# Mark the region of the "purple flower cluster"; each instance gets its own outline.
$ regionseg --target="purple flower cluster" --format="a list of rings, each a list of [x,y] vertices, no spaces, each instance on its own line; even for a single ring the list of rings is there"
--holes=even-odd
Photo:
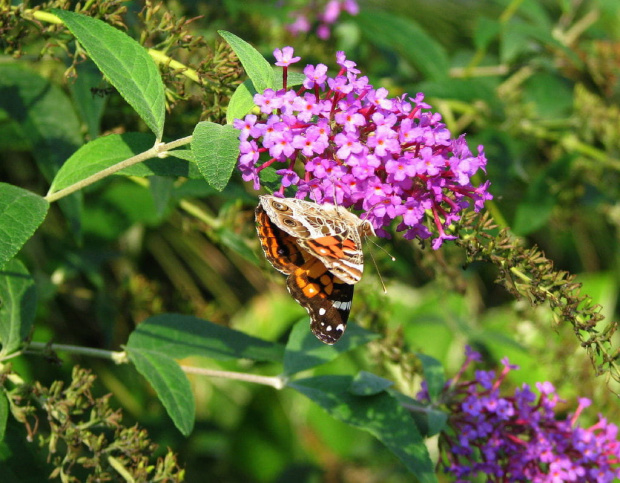
[[[501,397],[498,388],[509,372],[518,368],[503,360],[504,369],[498,376],[492,371],[476,371],[474,381],[458,381],[471,361],[480,361],[480,355],[468,349],[466,362],[456,378],[447,384],[445,391],[451,415],[449,421],[450,431],[441,434],[443,459],[440,464],[460,482],[468,481],[477,476],[485,476],[487,481],[504,482],[524,481],[539,482],[610,482],[620,477],[620,446],[617,426],[608,422],[600,415],[597,423],[587,429],[577,426],[577,419],[584,408],[591,404],[587,398],[580,398],[577,410],[565,420],[556,420],[554,408],[561,400],[550,382],[537,383],[538,397],[526,383],[511,396]],[[428,402],[428,394],[423,390],[418,397]]]
[[[331,36],[330,26],[336,23],[342,11],[345,11],[351,15],[355,16],[359,11],[359,7],[356,0],[329,0],[325,5],[321,13],[317,13],[320,8],[319,4],[324,2],[317,2],[317,0],[312,0],[304,7],[295,11],[291,14],[295,21],[286,28],[294,35],[301,33],[309,32],[314,22],[313,17],[318,21],[318,25],[316,29],[317,35],[320,39],[325,40]]]
[[[301,199],[309,197],[318,203],[330,203],[363,211],[361,217],[370,220],[379,236],[389,236],[385,228],[398,218],[397,231],[404,231],[405,239],[426,239],[436,234],[432,247],[436,249],[446,240],[457,238],[446,232],[447,228],[460,219],[460,211],[472,204],[477,212],[490,197],[487,182],[475,187],[470,180],[475,172],[486,167],[486,159],[480,146],[476,156],[471,153],[463,136],[453,139],[438,113],[429,112],[430,106],[422,101],[424,96],[389,98],[386,88],[375,89],[343,52],[336,53],[340,72],[334,77],[328,77],[326,65],[306,65],[304,83],[297,91],[286,88],[288,66],[300,60],[289,46],[274,52],[277,62],[284,70],[283,89],[277,92],[270,89],[255,95],[254,102],[260,109],[262,116],[251,114],[233,123],[240,132],[240,151],[239,166],[244,180],[253,181],[255,190],[260,188],[259,173],[269,167],[274,167],[282,185],[276,194],[283,195],[285,188],[292,186],[297,189],[295,196]]]

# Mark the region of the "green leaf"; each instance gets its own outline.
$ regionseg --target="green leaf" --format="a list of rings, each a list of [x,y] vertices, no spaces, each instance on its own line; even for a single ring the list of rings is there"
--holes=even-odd
[[[9,411],[9,404],[7,396],[4,390],[0,390],[0,443],[4,440]]]
[[[393,396],[385,392],[365,397],[356,396],[348,390],[354,380],[349,376],[322,376],[290,382],[289,387],[294,388],[318,404],[332,416],[341,421],[369,432],[378,439],[403,462],[408,469],[422,482],[436,482],[433,466],[423,439],[410,415]]]
[[[504,31],[501,37],[500,50],[500,58],[502,62],[508,64],[515,61],[516,58],[525,54],[534,53],[538,53],[540,48],[534,44],[538,43],[543,47],[561,51],[566,55],[567,59],[571,60],[574,65],[577,69],[583,69],[583,61],[577,56],[573,50],[562,42],[555,38],[551,29],[518,21],[515,21],[504,24]]]
[[[177,359],[193,356],[209,357],[221,360],[244,358],[260,361],[281,361],[283,356],[283,347],[279,344],[252,337],[238,331],[215,324],[208,321],[190,316],[174,314],[163,314],[148,318],[138,326],[130,336],[127,345],[128,352],[138,350],[156,353]]]
[[[381,47],[395,50],[401,56],[406,59],[427,78],[438,80],[447,78],[449,74],[449,60],[446,52],[442,45],[429,35],[416,23],[412,19],[382,11],[370,9],[364,9],[354,18],[368,41]]]
[[[393,385],[393,381],[381,377],[366,371],[360,371],[354,378],[349,390],[352,394],[359,396],[369,396],[381,393]]]
[[[175,158],[188,161],[195,165],[195,158],[191,149],[176,149],[168,152],[168,156],[175,157]],[[201,175],[199,179],[203,179]]]
[[[80,122],[70,99],[60,88],[36,73],[17,65],[7,64],[0,64],[0,109],[4,109],[20,127],[23,134],[30,144],[30,149],[39,169],[47,181],[51,181],[61,166],[78,148],[83,142]],[[72,233],[79,241],[81,225],[81,193],[76,193],[59,201],[59,206],[66,217]]]
[[[290,375],[329,362],[343,353],[365,344],[380,336],[370,332],[350,322],[347,325],[347,330],[341,339],[335,344],[330,346],[319,341],[310,330],[307,317],[294,326],[288,341],[284,357],[284,375]]]
[[[235,35],[227,31],[219,30],[218,32],[227,42],[236,54],[253,84],[256,92],[262,93],[266,88],[274,88],[275,84],[274,72],[272,67],[266,59],[251,45]]]
[[[515,234],[520,236],[524,236],[541,228],[547,223],[557,202],[557,198],[552,187],[557,182],[554,180],[561,179],[569,171],[573,158],[570,156],[563,156],[555,161],[542,172],[537,175],[529,184],[524,200],[520,202],[517,208],[512,228]]]
[[[6,183],[0,183],[0,269],[14,257],[24,244],[34,233],[46,216],[49,204],[44,198],[31,192]]]
[[[257,92],[250,78],[248,79],[240,85],[239,85],[231,97],[226,114],[226,120],[227,124],[232,124],[235,119],[243,119],[255,106],[253,98]],[[288,88],[302,84],[306,77],[303,73],[289,71],[287,78]],[[274,89],[278,90],[283,88],[282,81],[282,69],[278,68],[274,70],[275,85]]]
[[[151,385],[176,426],[182,434],[186,436],[190,434],[193,428],[195,419],[195,403],[189,380],[177,362],[160,352],[134,348],[128,351],[128,356],[140,374],[144,376]]]
[[[68,85],[70,91],[73,99],[75,108],[78,112],[81,119],[87,127],[88,135],[90,139],[95,139],[100,135],[101,119],[105,110],[106,102],[109,96],[103,93],[98,94],[93,91],[94,86],[100,86],[104,88],[109,88],[107,83],[102,81],[101,73],[95,64],[91,61],[79,63],[76,67],[77,76]],[[109,89],[115,93],[115,89],[110,87]]]
[[[431,401],[435,402],[444,388],[446,380],[443,367],[438,360],[430,356],[420,353],[415,354],[422,364],[424,375]]]
[[[154,205],[158,215],[162,218],[170,203],[174,180],[168,177],[154,176],[149,178],[149,188],[153,198]]]
[[[33,154],[42,173],[50,181],[58,169],[75,150],[83,143],[80,123],[70,99],[60,88],[38,74],[20,66],[11,64],[4,65],[0,64],[0,108],[6,111],[12,119],[18,123],[24,136],[28,139]]]
[[[474,33],[474,43],[476,48],[480,50],[488,48],[491,43],[497,39],[501,31],[502,25],[498,20],[489,18],[481,15],[477,20],[477,24]]]
[[[228,124],[232,124],[235,119],[243,119],[255,106],[253,98],[256,93],[252,80],[248,79],[239,85],[231,97],[226,114],[226,120]]]
[[[222,125],[210,122],[200,122],[195,126],[191,147],[201,173],[207,182],[217,190],[222,191],[228,183],[239,156],[239,131],[231,125]]]
[[[259,261],[254,250],[251,249],[246,242],[247,237],[242,236],[238,233],[226,227],[221,227],[217,232],[222,244],[235,252],[251,263],[258,265]]]
[[[107,79],[133,108],[152,131],[158,140],[162,139],[165,117],[165,99],[164,86],[156,64],[143,46],[124,33],[100,20],[66,10],[52,9],[53,13],[58,16],[74,35]]]
[[[412,418],[413,418],[418,429],[423,436],[427,438],[436,435],[445,428],[448,420],[448,414],[430,405],[420,402],[393,389],[387,390],[401,405],[409,410]]]
[[[307,76],[301,72],[297,72],[289,70],[287,74],[287,89],[291,90],[291,87],[302,85]],[[278,67],[274,69],[274,74],[276,81],[275,90],[279,90],[283,88],[283,84],[282,80],[283,76],[283,72],[282,68]]]
[[[121,135],[115,134],[109,135],[98,138],[84,145],[69,158],[57,174],[50,188],[50,194],[72,185],[120,162],[146,151],[152,147],[155,141],[154,137],[150,134],[144,133],[126,133]],[[196,178],[200,176],[194,163],[181,160],[172,154],[167,158],[153,158],[114,173],[119,175],[149,177],[154,175],[163,176],[180,176]]]
[[[8,263],[4,270],[0,271],[0,342],[2,346],[0,356],[6,356],[19,348],[22,342],[29,334],[35,315],[37,298],[35,284],[26,267],[18,260],[14,259]]]

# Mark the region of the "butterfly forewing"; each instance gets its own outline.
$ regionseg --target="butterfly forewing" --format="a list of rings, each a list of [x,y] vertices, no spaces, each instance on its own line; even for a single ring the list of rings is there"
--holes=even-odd
[[[294,238],[278,228],[270,219],[263,208],[259,205],[256,210],[257,229],[262,248],[268,261],[278,270],[283,273],[288,275],[304,263],[304,258],[301,250],[297,244]]]

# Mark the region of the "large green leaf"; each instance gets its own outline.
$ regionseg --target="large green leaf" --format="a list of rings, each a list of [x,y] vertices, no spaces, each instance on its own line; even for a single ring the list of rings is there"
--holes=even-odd
[[[6,183],[0,183],[0,269],[13,257],[33,234],[45,218],[49,205],[45,199],[34,193]]]
[[[194,317],[176,314],[163,314],[156,316],[150,317],[139,325],[129,338],[127,348],[129,353],[137,350],[153,352],[177,359],[193,356],[200,356],[221,359],[244,358],[260,361],[282,361],[283,349],[281,345],[246,335],[241,332]]]
[[[239,131],[231,125],[222,125],[210,122],[201,122],[195,126],[191,146],[200,171],[206,181],[218,191],[222,191],[228,183],[239,156]]]
[[[226,31],[220,30],[218,32],[227,42],[236,54],[253,84],[256,91],[262,93],[266,88],[275,88],[275,78],[273,68],[265,58],[251,45],[235,35]]]
[[[130,336],[126,348],[129,359],[134,363],[137,369],[151,384],[178,429],[185,435],[190,433],[194,423],[194,401],[189,382],[176,360],[192,356],[212,357],[218,359],[245,358],[264,361],[281,361],[283,349],[280,345],[252,337],[242,333],[195,317],[173,314],[164,314],[149,318],[140,324]]]
[[[307,317],[294,326],[288,341],[284,357],[284,374],[289,375],[329,362],[343,353],[365,344],[380,336],[370,332],[350,322],[347,325],[347,330],[341,339],[335,344],[330,346],[319,341],[310,330]]]
[[[176,361],[164,354],[147,350],[133,349],[128,351],[129,357],[137,369],[147,380],[152,386],[177,428],[186,436],[190,434],[194,424],[195,416],[195,403],[189,380]]]
[[[289,387],[294,388],[318,404],[336,419],[369,432],[389,448],[421,482],[436,482],[433,466],[423,439],[410,415],[393,396],[384,391],[368,396],[356,395],[349,391],[354,379],[349,376],[321,376],[290,382]]]
[[[155,141],[153,135],[145,133],[126,133],[124,134],[112,134],[98,138],[84,145],[69,158],[57,174],[50,188],[50,193],[54,193],[131,157],[141,153],[151,148]],[[181,176],[193,178],[198,178],[200,175],[194,163],[182,160],[172,154],[165,158],[153,158],[134,165],[117,172],[116,174],[132,176]]]
[[[158,140],[162,138],[165,116],[165,99],[164,86],[156,64],[143,46],[124,33],[100,20],[66,10],[52,9],[53,13],[58,16],[74,35],[108,80],[134,109],[156,136]]]
[[[410,18],[399,16],[381,10],[364,9],[355,18],[367,40],[379,46],[394,50],[410,62],[428,79],[444,79],[448,77],[450,64],[447,54],[441,44],[429,35],[416,23]]]
[[[15,259],[8,263],[5,269],[0,272],[0,343],[3,347],[0,351],[0,356],[5,356],[17,350],[23,341],[28,335],[34,319],[36,308],[36,291],[34,281],[24,265],[19,260]]]

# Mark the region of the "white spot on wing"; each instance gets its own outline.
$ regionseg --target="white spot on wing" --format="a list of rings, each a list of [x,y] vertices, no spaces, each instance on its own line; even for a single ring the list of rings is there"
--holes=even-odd
[[[340,324],[336,327],[336,331],[341,332],[343,332],[345,328],[346,327],[342,324]]]
[[[333,305],[336,309],[343,310],[350,310],[351,306],[351,301],[335,301],[334,300]]]
[[[323,316],[324,314],[325,316],[326,310],[324,308],[320,308],[319,313],[319,315]]]

